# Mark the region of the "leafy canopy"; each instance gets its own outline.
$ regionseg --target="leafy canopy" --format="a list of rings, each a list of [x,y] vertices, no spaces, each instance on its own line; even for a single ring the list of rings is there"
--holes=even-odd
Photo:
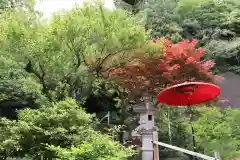
[[[93,82],[96,77],[104,73],[107,68],[120,65],[128,61],[129,56],[131,56],[133,50],[140,47],[145,44],[146,38],[146,33],[144,28],[138,25],[135,19],[129,14],[121,10],[112,11],[104,9],[101,5],[92,7],[87,6],[80,8],[77,7],[70,11],[57,13],[51,21],[47,23],[41,21],[41,17],[37,14],[28,10],[9,10],[3,13],[0,23],[1,32],[0,35],[0,42],[1,46],[0,53],[2,61],[13,61],[15,65],[12,69],[18,69],[20,75],[19,80],[23,76],[31,77],[32,81],[36,81],[40,84],[41,92],[52,101],[60,100],[67,96],[75,97],[78,93],[83,97],[87,96]],[[8,66],[6,66],[2,69],[10,72]]]
[[[124,160],[133,154],[131,150],[123,147],[117,142],[113,141],[112,138],[94,130],[95,123],[93,120],[94,116],[87,113],[72,99],[68,99],[46,106],[42,106],[41,108],[36,110],[32,109],[26,109],[19,112],[19,121],[11,121],[1,117],[1,123],[0,127],[3,132],[0,137],[1,143],[0,147],[1,157],[23,157],[27,155],[35,159],[39,158],[42,156],[48,158],[53,158],[57,156],[61,159],[69,155],[70,150],[76,157],[81,156],[87,158],[95,158],[97,159],[103,157],[110,158],[119,158]],[[56,149],[49,149],[48,146],[50,146]]]
[[[89,139],[85,140],[84,142],[80,144],[75,147],[71,147],[70,149],[51,146],[49,148],[52,150],[57,151],[59,158],[59,160],[67,160],[71,159],[84,160],[89,160],[93,159],[100,160],[126,160],[134,154],[134,152],[129,148],[125,148],[118,143],[120,142],[114,141],[111,139],[114,137],[106,135],[101,135],[103,134],[96,132],[94,134],[94,132],[89,135]]]
[[[194,122],[194,127],[199,147],[205,151],[203,152],[210,155],[213,154],[216,150],[220,152],[222,160],[223,159],[230,159],[234,158],[239,157],[240,153],[239,151],[240,149],[240,140],[239,142],[240,136],[239,138],[240,132],[240,125],[239,127],[240,121],[239,117],[240,115],[240,110],[238,109],[230,109],[232,108],[222,110],[218,108],[214,108],[210,109],[206,109],[202,114],[198,121]]]
[[[212,74],[211,69],[215,64],[213,60],[205,61],[200,58],[205,54],[203,48],[195,48],[197,42],[196,40],[190,41],[187,40],[174,44],[170,41],[166,39],[162,41],[153,41],[153,43],[163,43],[163,48],[159,52],[159,56],[142,56],[138,57],[133,61],[129,63],[122,67],[117,68],[109,70],[111,78],[116,78],[117,82],[129,89],[138,89],[143,92],[150,93],[156,93],[159,89],[171,84],[181,83],[187,81],[206,81],[211,82],[217,77]]]
[[[239,39],[240,9],[240,4],[238,0],[193,0],[195,1],[187,0],[157,0],[151,0],[147,3],[142,5],[142,9],[139,13],[139,16],[142,17],[143,23],[148,30],[150,30],[151,37],[157,38],[166,37],[174,42],[180,41],[184,39],[195,39],[199,40],[198,46],[206,47],[206,54],[204,57],[210,59],[214,59],[216,63],[214,68],[216,72],[232,71],[239,74]]]

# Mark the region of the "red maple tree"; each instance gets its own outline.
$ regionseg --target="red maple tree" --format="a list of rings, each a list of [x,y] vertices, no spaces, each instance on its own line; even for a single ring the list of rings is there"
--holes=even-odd
[[[137,57],[131,62],[121,67],[116,68],[112,68],[108,71],[110,78],[114,78],[117,83],[130,90],[139,90],[139,92],[150,93],[150,94],[158,92],[162,88],[166,87],[166,86],[180,83],[188,81],[197,81],[212,82],[219,77],[214,75],[211,70],[214,66],[215,62],[211,60],[201,60],[204,55],[204,48],[196,48],[198,41],[196,40],[187,40],[179,42],[175,44],[169,40],[165,39],[162,41],[158,40],[154,40],[153,43],[162,43],[163,47],[163,50],[159,51],[159,56],[146,57],[143,56]]]

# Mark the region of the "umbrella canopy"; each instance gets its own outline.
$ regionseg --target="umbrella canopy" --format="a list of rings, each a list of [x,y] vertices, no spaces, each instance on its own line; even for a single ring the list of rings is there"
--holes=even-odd
[[[220,87],[217,86],[213,84],[200,82],[186,82],[181,84],[175,85],[165,89],[158,94],[157,98],[160,103],[166,104],[172,106],[189,106],[197,104],[199,104],[210,101],[216,98],[221,92]]]

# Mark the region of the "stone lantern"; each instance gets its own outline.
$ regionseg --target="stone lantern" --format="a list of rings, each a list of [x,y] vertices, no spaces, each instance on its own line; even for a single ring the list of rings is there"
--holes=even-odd
[[[153,137],[153,132],[157,130],[154,119],[155,119],[156,108],[154,106],[153,102],[148,98],[144,98],[143,103],[137,105],[133,107],[134,112],[138,113],[140,118],[139,122],[139,126],[132,132],[132,135],[139,135],[141,138],[141,152],[142,160],[153,160],[153,143],[152,145]]]

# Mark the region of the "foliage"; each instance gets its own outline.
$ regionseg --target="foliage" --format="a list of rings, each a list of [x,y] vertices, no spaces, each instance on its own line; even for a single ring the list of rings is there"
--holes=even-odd
[[[1,32],[0,35],[1,50],[0,48],[0,71],[1,91],[0,96],[1,116],[5,116],[9,118],[16,118],[15,110],[24,108],[27,106],[33,108],[37,108],[42,104],[47,103],[47,100],[41,91],[42,87],[38,82],[23,69],[25,66],[23,62],[18,60],[14,55],[23,55],[22,45],[26,43],[26,41],[20,39],[23,34],[20,34],[20,31],[23,31],[23,25],[20,25],[19,21],[22,20],[22,24],[28,24],[34,16],[34,14],[29,10],[29,19],[24,16],[24,12],[19,12],[13,9],[6,10],[1,16],[0,23]],[[13,35],[15,35],[15,39],[12,39],[10,35],[7,31],[7,29],[14,28],[18,27],[18,31],[12,31]],[[23,18],[18,20],[18,22],[16,18],[18,16]],[[9,15],[13,16],[8,20]],[[15,12],[19,14],[12,14]]]
[[[49,106],[44,106],[37,110],[27,109],[20,111],[19,120],[17,121],[11,121],[4,118],[1,119],[0,127],[3,132],[0,137],[1,143],[0,151],[2,158],[7,157],[23,157],[27,155],[35,159],[38,159],[42,156],[48,158],[52,158],[58,156],[54,153],[58,152],[60,159],[67,159],[73,156],[77,159],[79,156],[85,159],[99,158],[114,159],[125,159],[133,154],[130,148],[129,149],[122,147],[119,143],[112,140],[112,137],[93,130],[94,128],[95,122],[93,122],[93,115],[88,114],[81,108],[77,104],[73,99],[66,99],[65,101],[61,101],[55,104],[54,103]],[[49,149],[48,146],[53,146],[49,148],[54,148],[57,150]]]
[[[27,1],[23,0],[1,0],[0,3],[0,12],[5,9],[14,8],[18,7],[27,6],[28,4],[32,4],[34,2],[31,0],[25,0]]]
[[[157,39],[161,37],[165,37],[170,39],[174,41],[174,42],[182,40],[182,38],[180,34],[182,29],[180,25],[178,24],[179,16],[174,12],[177,5],[177,1],[175,0],[149,0],[148,2],[143,5],[137,16],[141,18],[142,23],[144,24],[146,28],[150,30],[150,37],[153,39]]]
[[[222,72],[231,71],[237,73],[237,74],[240,73],[239,62],[239,52],[240,47],[239,38],[236,38],[231,41],[217,40],[213,40],[205,46],[208,53],[212,53],[207,55],[207,58],[214,58],[216,62],[216,71],[218,72]],[[226,47],[221,47],[224,46]]]
[[[95,95],[93,90],[100,87],[98,81],[109,67],[121,65],[123,63],[127,62],[129,58],[135,49],[145,45],[146,35],[144,28],[138,25],[134,17],[125,11],[119,10],[110,11],[102,8],[102,6],[98,6],[92,7],[86,6],[82,8],[75,8],[71,11],[57,13],[51,21],[45,23],[37,13],[27,9],[7,10],[1,15],[0,24],[1,31],[0,36],[1,77],[6,77],[0,81],[3,85],[1,89],[1,95],[6,101],[10,102],[16,99],[16,103],[21,104],[18,108],[31,107],[37,107],[47,97],[48,101],[58,101],[63,99],[67,96],[75,98],[82,102],[90,96]],[[10,103],[6,104],[12,106],[13,110],[17,109]],[[26,97],[30,98],[25,102]],[[39,100],[39,104],[34,102]],[[5,110],[9,110],[7,106]],[[14,79],[12,75],[14,72]]]
[[[221,1],[213,0],[199,0],[195,1],[185,0],[180,0],[178,3],[177,9],[181,16],[187,19],[196,20],[201,23],[201,27],[204,28],[217,28],[215,27],[223,28],[227,22],[228,23],[230,22],[227,20],[230,20],[229,15],[231,15],[238,10],[240,4],[238,1],[234,0],[225,0]]]
[[[189,124],[187,123],[189,120],[189,115],[186,114],[186,108],[184,107],[177,107],[161,106],[161,110],[157,113],[157,117],[156,122],[159,129],[159,135],[162,135],[159,137],[159,141],[170,144],[180,147],[190,149],[191,151],[191,138],[189,133],[188,132],[187,128]]]
[[[14,59],[3,54],[4,55],[0,55],[0,84],[1,82],[0,91],[1,89],[0,98],[0,105],[1,107],[0,112],[1,116],[5,116],[9,118],[16,118],[15,109],[21,109],[27,106],[31,108],[36,108],[40,106],[40,104],[44,104],[47,103],[47,99],[42,95],[41,90],[41,85],[39,85],[35,79],[27,75],[27,73],[20,69],[22,68],[21,64],[17,63]]]
[[[0,99],[1,115],[6,116],[12,106],[13,110],[27,107],[36,108],[43,106],[38,110],[27,109],[19,112],[19,121],[13,121],[2,118],[0,122],[0,129],[2,133],[0,137],[0,158],[4,159],[8,156],[18,156],[22,157],[27,154],[35,159],[42,155],[48,158],[56,157],[56,151],[59,159],[125,159],[134,153],[129,149],[123,148],[119,143],[112,141],[113,137],[94,131],[92,117],[79,107],[77,103],[71,99],[63,100],[69,96],[76,99],[92,114],[98,106],[100,111],[106,111],[114,105],[121,106],[117,111],[121,111],[120,118],[122,123],[127,121],[128,100],[123,89],[115,84],[119,84],[125,88],[131,90],[132,94],[153,93],[166,86],[186,81],[205,81],[212,82],[218,77],[213,75],[212,71],[213,67],[219,71],[232,71],[239,72],[239,4],[238,0],[197,0],[193,1],[187,0],[151,0],[137,8],[142,9],[138,14],[144,27],[138,25],[138,20],[130,14],[122,10],[107,11],[101,6],[86,6],[82,8],[76,8],[67,12],[59,12],[47,23],[43,22],[38,14],[29,8],[5,9],[10,7],[0,0],[0,7],[5,8],[1,12],[0,27],[1,31],[0,36]],[[195,124],[197,130],[199,149],[208,148],[204,153],[211,154],[215,150],[219,150],[222,154],[223,158],[237,155],[239,150],[238,123],[234,123],[237,119],[238,111],[227,111],[222,112],[213,110],[221,118],[214,121],[207,121],[205,114]],[[189,134],[184,123],[186,110],[179,108],[171,109],[171,114],[166,108],[162,108],[158,122],[161,129],[161,140],[168,142],[168,113],[171,119],[172,129],[172,143],[177,146],[190,148]],[[151,39],[161,39],[151,42],[145,42],[148,35],[145,31],[145,27],[149,31]],[[107,76],[117,81],[106,82]],[[208,118],[216,115],[209,112]],[[199,46],[207,48],[205,53]],[[226,133],[221,139],[221,133]],[[213,61],[208,59],[214,59],[217,64]],[[194,39],[198,39],[199,43]]]
[[[81,142],[86,136],[88,131],[89,125],[92,121],[92,115],[87,114],[84,110],[80,108],[75,101],[71,99],[67,99],[66,101],[62,101],[52,105],[48,106],[44,106],[39,109],[35,110],[31,109],[27,109],[20,111],[19,120],[17,121],[10,121],[5,119],[1,119],[1,128],[6,134],[3,133],[1,136],[1,155],[6,156],[17,156],[22,157],[26,154],[30,155],[37,158],[41,155],[51,158],[54,154],[50,152],[45,148],[47,144],[54,145],[64,147],[69,147],[76,144]]]
[[[207,57],[212,58],[216,60],[216,71],[219,72],[232,71],[239,74],[238,58],[239,50],[238,40],[239,34],[239,17],[240,10],[239,9],[240,5],[239,1],[233,0],[213,1],[215,0],[193,1],[191,3],[187,0],[179,0],[178,11],[184,18],[185,23],[184,27],[185,29],[184,33],[188,35],[188,37],[193,37],[201,40],[201,45],[205,45],[207,49]]]
[[[109,67],[122,65],[130,58],[135,51],[145,45],[147,36],[144,28],[138,25],[135,19],[128,13],[121,10],[108,11],[99,6],[92,7],[86,6],[82,8],[75,8],[71,11],[57,13],[52,20],[47,23],[43,22],[38,14],[27,9],[7,10],[1,15],[0,24],[1,31],[0,38],[1,76],[3,84],[7,84],[1,86],[1,100],[8,101],[18,100],[24,101],[24,109],[29,103],[29,96],[33,102],[33,106],[37,107],[45,102],[45,105],[36,110],[27,109],[19,112],[18,121],[11,121],[6,119],[2,119],[2,129],[4,133],[1,137],[2,146],[1,151],[2,158],[28,155],[36,159],[41,155],[50,158],[56,156],[55,152],[45,149],[47,145],[59,146],[63,150],[67,151],[71,147],[85,146],[89,140],[87,135],[94,134],[96,137],[89,142],[94,143],[103,143],[103,146],[111,145],[105,158],[125,159],[133,152],[129,149],[125,149],[119,144],[111,140],[111,138],[94,131],[90,123],[89,118],[84,117],[83,110],[78,108],[77,104],[71,100],[62,101],[65,97],[70,96],[77,99],[87,106],[88,104],[84,102],[84,98],[105,96],[110,103],[112,99],[106,95],[111,87],[105,87],[106,81],[102,78]],[[85,152],[89,155],[103,157],[104,151],[97,155],[96,152],[92,153],[91,148],[85,148]],[[87,123],[80,123],[81,118],[86,119]],[[9,112],[11,106],[6,105],[6,112]],[[107,102],[99,105],[104,106]]]
[[[215,70],[219,72],[231,71],[239,73],[238,60],[239,48],[237,43],[239,35],[239,18],[240,12],[239,7],[240,3],[236,0],[193,0],[195,1],[187,0],[176,0],[164,1],[166,0],[156,1],[152,0],[145,4],[139,14],[143,21],[147,29],[150,30],[151,36],[155,38],[166,37],[170,39],[175,42],[184,39],[198,39],[199,43],[198,45],[207,47],[206,54],[207,58],[216,60]],[[217,51],[222,54],[213,54]],[[224,45],[227,49],[223,48]]]
[[[159,51],[159,56],[141,56],[136,58],[136,60],[129,63],[123,67],[115,68],[110,70],[110,76],[117,79],[120,84],[129,89],[138,89],[142,92],[151,93],[156,93],[157,90],[170,84],[174,84],[183,82],[188,81],[205,81],[212,82],[217,77],[212,74],[211,69],[215,64],[212,60],[205,61],[200,58],[205,54],[203,48],[195,48],[197,42],[196,40],[190,41],[186,40],[175,44],[168,40],[163,40],[163,42],[159,41],[154,41],[154,43],[163,43],[163,50]]]
[[[195,39],[199,40],[198,46],[205,47],[205,55],[200,59],[204,61],[213,60],[217,63],[211,70],[215,73],[219,73],[228,71],[232,71],[236,73],[239,73],[239,22],[239,1],[235,0],[171,0],[165,1],[161,0],[159,1],[148,1],[148,3],[143,4],[143,7],[139,14],[142,19],[146,29],[150,30],[151,36],[157,38],[167,37],[173,41],[178,41],[182,39],[188,39],[190,40]],[[225,133],[224,129],[219,130],[219,139],[212,136],[208,137],[209,143],[204,143],[205,136],[199,137],[198,141],[204,141],[200,146],[203,148],[210,149],[211,153],[205,152],[206,154],[213,155],[213,151],[221,147],[225,148],[224,144],[220,143],[221,139],[221,133]],[[182,125],[180,116],[176,120],[174,114],[170,118],[173,122],[173,137],[177,137],[177,135],[186,135],[187,130]],[[161,125],[159,124],[165,137],[160,136],[161,140],[168,142],[167,129],[167,123],[166,116],[163,115],[169,112],[163,109],[159,118]],[[213,129],[204,124],[199,124],[198,132],[204,133],[205,132],[211,132]],[[182,130],[178,132],[174,132],[175,128],[175,123],[181,126]],[[234,116],[229,114],[227,115],[222,113],[222,119],[226,122],[226,116],[233,118]],[[230,150],[226,149],[227,152],[223,151],[224,157],[229,157]],[[176,145],[181,146],[183,142],[181,140],[177,140]],[[215,122],[206,120],[205,122],[211,123],[213,128],[215,126]],[[226,145],[231,141],[233,144],[238,142],[230,138]],[[215,143],[217,145],[211,148],[211,143]],[[183,113],[177,109],[176,109],[177,114]],[[206,130],[202,130],[202,128],[206,128]],[[185,143],[189,143],[186,139]],[[230,149],[233,145],[229,145]],[[179,35],[177,36],[170,36],[172,35]],[[237,122],[231,124],[237,124]],[[223,142],[225,138],[222,141]]]
[[[222,160],[223,159],[230,159],[234,158],[239,157],[240,153],[239,151],[240,149],[240,136],[239,138],[240,132],[240,120],[239,118],[240,114],[240,110],[236,109],[232,109],[230,108],[222,110],[218,108],[212,108],[210,109],[206,109],[202,114],[198,121],[194,122],[194,127],[196,131],[196,136],[198,143],[199,146],[206,154],[213,155],[214,151],[216,151],[220,152]]]
[[[90,160],[94,159],[98,160],[126,160],[134,154],[134,152],[129,148],[125,148],[121,146],[119,142],[113,141],[111,136],[102,135],[101,133],[94,132],[89,135],[88,139],[79,145],[75,147],[71,147],[70,149],[65,149],[58,147],[50,146],[50,149],[54,150],[58,152],[58,159],[65,160],[73,159],[80,160]]]
[[[20,63],[25,63],[25,70],[30,73],[34,74],[43,87],[42,92],[52,100],[56,98],[60,99],[69,93],[78,92],[85,85],[86,79],[91,79],[94,73],[101,74],[99,73],[112,65],[116,65],[125,60],[128,55],[126,52],[140,46],[144,43],[145,35],[143,29],[135,24],[134,19],[128,16],[128,14],[120,10],[112,11],[104,10],[101,6],[92,8],[86,7],[80,9],[76,8],[69,12],[56,15],[52,21],[48,24],[44,24],[36,18],[33,17],[28,19],[22,18],[28,14],[21,11],[11,12],[4,15],[5,18],[1,20],[1,24],[3,32],[1,37],[1,44],[4,45],[4,50],[15,58]]]

